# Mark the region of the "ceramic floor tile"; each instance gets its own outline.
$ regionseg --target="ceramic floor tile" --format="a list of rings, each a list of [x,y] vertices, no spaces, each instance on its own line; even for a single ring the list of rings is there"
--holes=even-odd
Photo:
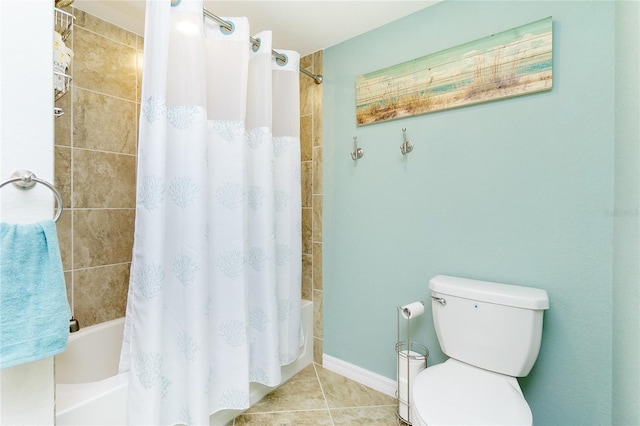
[[[390,426],[400,424],[396,416],[397,408],[397,400],[323,368],[319,365],[312,364],[265,397],[251,408],[235,419],[233,425],[237,426],[248,425],[293,425],[312,426],[330,425],[334,426],[343,425]]]
[[[379,406],[354,408],[332,409],[330,410],[334,425],[356,425],[379,426],[389,426],[399,424],[396,416],[397,408],[396,404],[391,406]]]
[[[323,410],[301,411],[294,411],[270,413],[245,414],[235,419],[235,426],[250,425],[272,426],[279,425],[299,425],[310,426],[333,425],[331,416],[328,410]]]
[[[396,399],[381,393],[361,384],[325,369],[320,366],[316,366],[317,371],[327,403],[330,408],[365,407],[383,405],[392,405],[396,404]]]
[[[327,407],[313,365],[310,365],[291,379],[273,391],[245,412],[248,413],[259,413],[280,412],[298,410],[326,409]]]

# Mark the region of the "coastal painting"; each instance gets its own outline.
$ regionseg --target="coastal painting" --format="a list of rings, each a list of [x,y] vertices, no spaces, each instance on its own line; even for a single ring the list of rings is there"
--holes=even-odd
[[[491,101],[538,92],[552,90],[552,17],[543,19],[455,47],[356,77],[356,118],[358,126]]]

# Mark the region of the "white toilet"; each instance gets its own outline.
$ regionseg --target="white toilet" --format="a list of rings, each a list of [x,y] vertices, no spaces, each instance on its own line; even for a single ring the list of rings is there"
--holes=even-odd
[[[410,403],[410,423],[416,425],[533,425],[533,417],[516,378],[526,376],[534,365],[540,348],[544,310],[550,308],[546,290],[439,275],[430,280],[433,317],[436,332],[442,351],[450,358],[443,363],[426,368],[413,379]]]

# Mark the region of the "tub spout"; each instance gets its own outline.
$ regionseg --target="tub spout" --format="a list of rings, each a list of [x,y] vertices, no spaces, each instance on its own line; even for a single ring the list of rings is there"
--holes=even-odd
[[[79,331],[80,328],[78,320],[73,316],[72,316],[70,320],[70,324],[69,325],[70,329],[70,333],[76,332]]]

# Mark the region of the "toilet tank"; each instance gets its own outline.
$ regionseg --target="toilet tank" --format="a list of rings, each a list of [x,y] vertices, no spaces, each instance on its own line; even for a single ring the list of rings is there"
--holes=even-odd
[[[462,278],[438,275],[430,279],[429,286],[431,291],[433,319],[436,332],[442,350],[447,356],[477,367],[514,377],[522,377],[528,374],[536,361],[540,347],[543,325],[543,312],[550,307],[546,291],[534,288],[481,281]]]

